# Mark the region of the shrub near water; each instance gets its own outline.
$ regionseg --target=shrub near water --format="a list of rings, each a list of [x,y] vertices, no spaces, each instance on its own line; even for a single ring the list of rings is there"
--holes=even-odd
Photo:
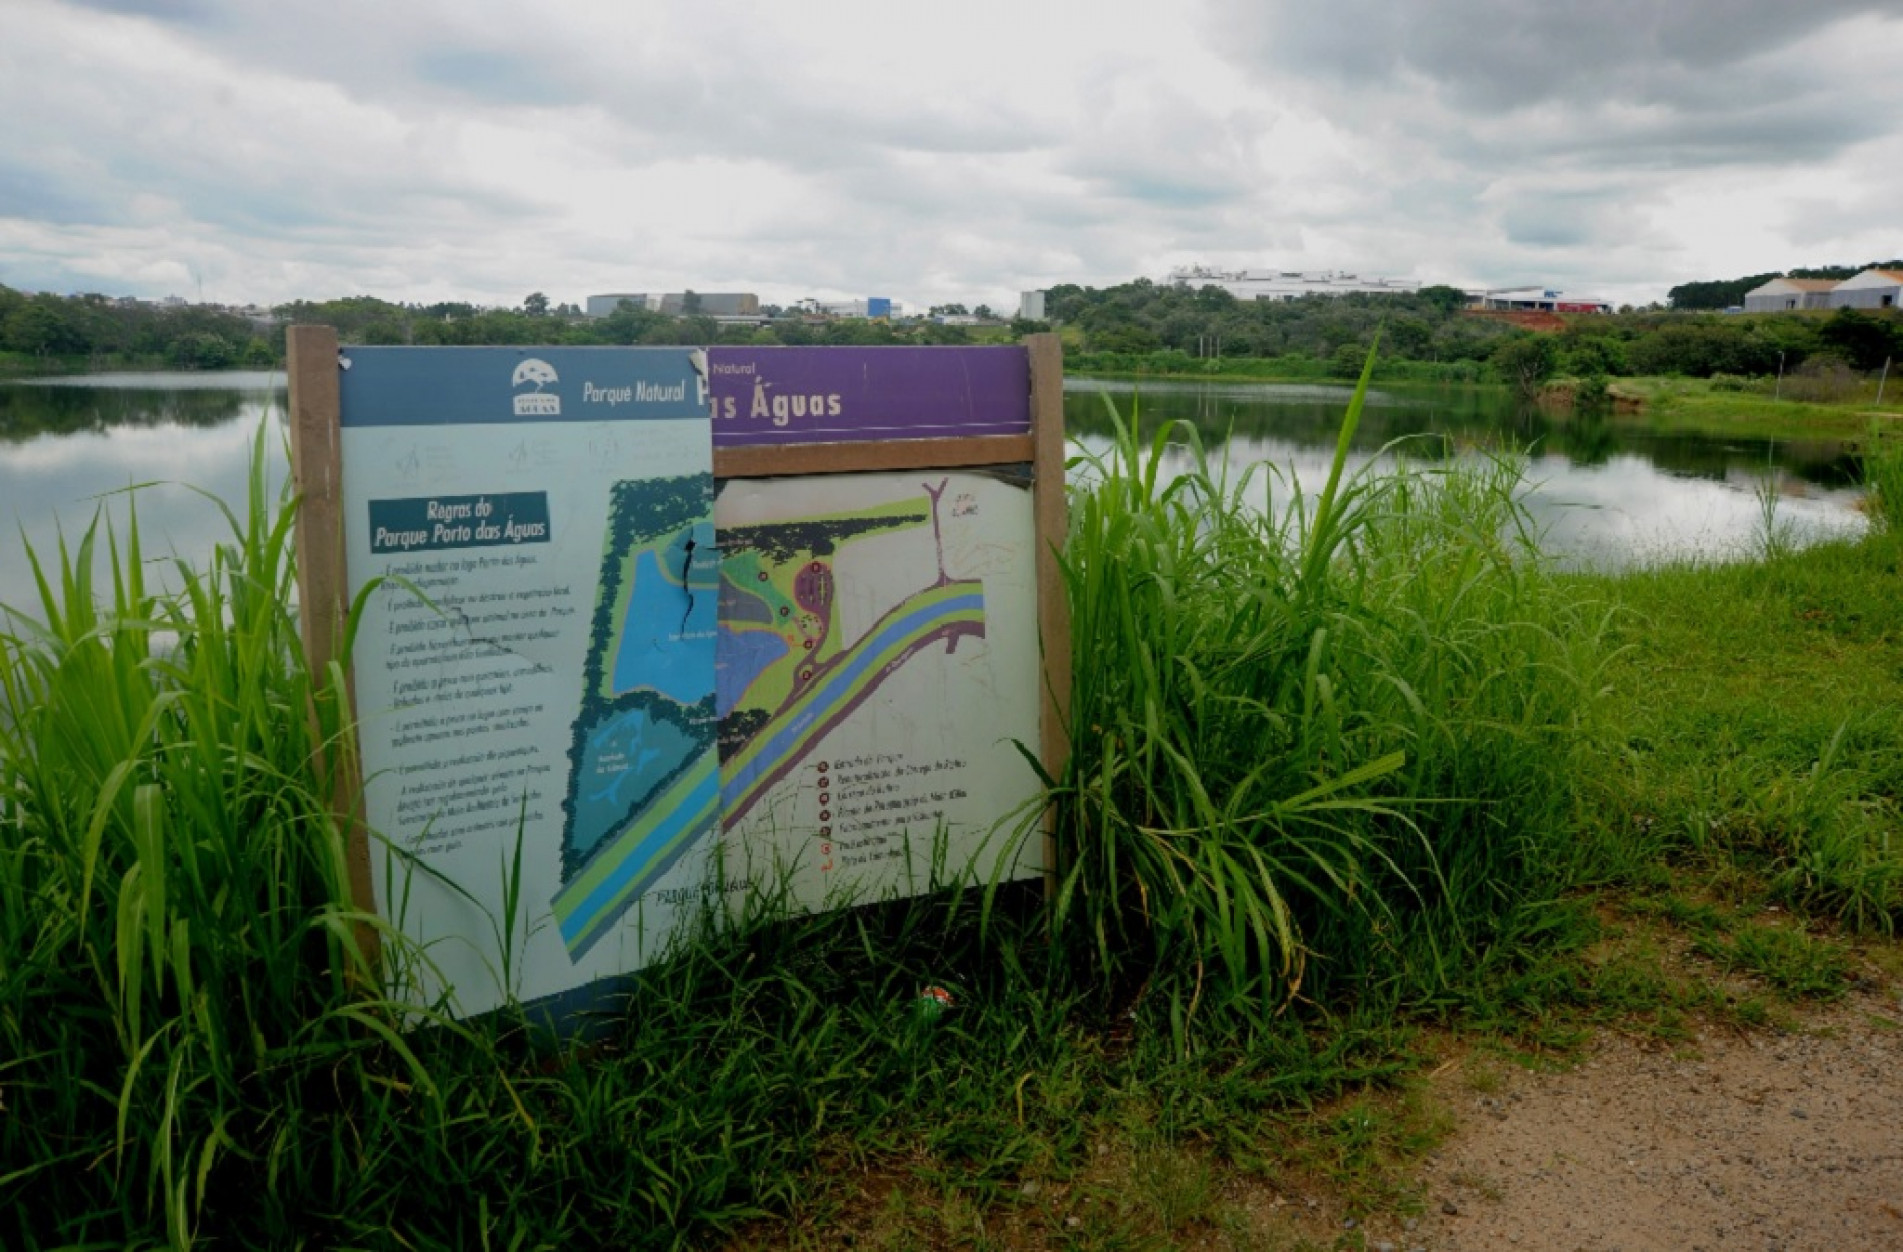
[[[1513,910],[1574,880],[1582,852],[1563,834],[1575,797],[1574,767],[1588,746],[1603,646],[1603,612],[1548,577],[1534,553],[1512,459],[1431,471],[1374,464],[1347,476],[1345,458],[1367,382],[1365,372],[1318,499],[1271,477],[1267,510],[1248,500],[1261,466],[1230,480],[1187,427],[1162,429],[1146,447],[1119,421],[1116,447],[1076,499],[1066,567],[1078,657],[1072,780],[1064,799],[1059,926],[1080,953],[1127,996],[1161,977],[1179,1019],[1202,1005],[1275,1007],[1291,996],[1379,981],[1416,994],[1442,990]],[[1184,439],[1192,468],[1172,481],[1163,470],[1172,432]]]

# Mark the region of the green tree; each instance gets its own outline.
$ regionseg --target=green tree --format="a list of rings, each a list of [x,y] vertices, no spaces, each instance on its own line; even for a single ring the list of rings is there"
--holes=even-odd
[[[1867,371],[1880,369],[1884,361],[1903,354],[1903,326],[1894,315],[1882,317],[1851,309],[1839,309],[1823,325],[1817,333],[1823,344],[1834,350],[1858,370]]]
[[[1492,362],[1511,385],[1522,394],[1531,394],[1556,371],[1559,355],[1558,344],[1551,336],[1535,333],[1526,333],[1503,342],[1492,353]]]
[[[168,360],[176,367],[190,369],[223,369],[235,364],[237,352],[229,341],[214,333],[195,331],[174,340],[167,353]]]
[[[35,295],[8,316],[4,328],[4,345],[14,350],[42,357],[72,355],[88,351],[89,343],[82,326],[66,306],[66,302],[52,295]]]
[[[546,316],[550,311],[550,300],[543,292],[533,292],[524,299],[521,310],[528,316],[537,317]]]
[[[1668,298],[1672,308],[1680,310],[1718,310],[1742,305],[1747,292],[1778,276],[1774,273],[1763,273],[1730,280],[1697,281],[1678,285],[1669,290]]]
[[[1382,338],[1382,352],[1403,359],[1423,359],[1428,357],[1434,329],[1424,317],[1408,313],[1400,313],[1386,320]]]
[[[1156,333],[1141,325],[1123,325],[1089,333],[1086,346],[1091,351],[1130,353],[1144,353],[1153,351],[1162,346]]]
[[[614,312],[592,324],[592,330],[598,341],[611,344],[630,345],[643,342],[648,332],[657,325],[666,326],[672,321],[662,314],[640,307],[627,300],[620,300]]]
[[[1208,313],[1226,313],[1234,310],[1239,303],[1235,296],[1225,288],[1214,284],[1206,284],[1194,293],[1193,304],[1198,310]]]
[[[1566,373],[1582,378],[1623,373],[1626,367],[1625,353],[1619,341],[1608,336],[1567,335],[1560,357],[1560,366]]]
[[[926,345],[959,345],[971,342],[968,329],[961,325],[949,325],[928,321],[917,333],[917,341]]]
[[[1353,343],[1347,343],[1339,346],[1329,358],[1329,372],[1332,376],[1345,379],[1358,378],[1362,371],[1366,360],[1367,350],[1365,346]]]

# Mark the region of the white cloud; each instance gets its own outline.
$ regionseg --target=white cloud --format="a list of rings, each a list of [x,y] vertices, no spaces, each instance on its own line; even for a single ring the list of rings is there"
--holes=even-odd
[[[1552,282],[1642,301],[1683,280],[1903,252],[1895,227],[1903,34],[1892,4],[1770,0],[1338,0],[1216,0],[1185,6],[992,0],[933,7],[836,0],[800,6],[654,0],[525,6],[500,0],[140,4],[12,0],[0,10],[0,128],[0,282],[18,286],[269,301],[367,292],[396,299],[514,302],[534,288],[562,300],[613,289],[754,289],[771,299],[848,294],[999,303],[1023,286],[1118,281],[1190,260],[1403,274],[1433,282]]]

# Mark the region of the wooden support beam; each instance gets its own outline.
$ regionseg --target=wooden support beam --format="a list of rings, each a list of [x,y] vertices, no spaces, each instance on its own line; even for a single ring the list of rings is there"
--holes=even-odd
[[[1068,525],[1065,477],[1065,436],[1063,402],[1061,341],[1056,334],[1039,334],[1025,339],[1030,364],[1038,617],[1044,688],[1040,743],[1042,763],[1052,778],[1061,780],[1069,754],[1072,677],[1071,620],[1061,561]],[[1044,864],[1047,885],[1054,883],[1058,866],[1055,839],[1055,809],[1047,809],[1044,827]]]
[[[354,689],[343,648],[350,601],[345,561],[341,452],[339,346],[335,329],[325,326],[293,326],[286,331],[292,476],[299,503],[295,522],[300,628],[314,692],[326,687],[333,662],[344,662],[343,690],[331,693],[339,702],[340,720],[352,730],[352,741],[334,746],[331,755],[331,805],[345,837],[350,888],[356,907],[368,913],[376,912],[367,831],[362,820],[358,746],[354,740],[355,712]],[[377,932],[369,926],[359,926],[356,935],[367,959],[374,963],[380,953]],[[314,738],[322,734],[315,707],[311,710]]]

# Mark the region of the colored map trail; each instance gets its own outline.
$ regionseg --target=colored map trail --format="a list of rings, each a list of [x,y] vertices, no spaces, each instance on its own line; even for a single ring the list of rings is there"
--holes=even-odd
[[[712,477],[701,475],[615,484],[587,657],[581,711],[573,726],[562,840],[562,886],[551,904],[570,959],[578,960],[617,925],[641,895],[717,826],[719,790],[715,751],[715,699],[707,680],[714,670],[718,569],[711,519]]]
[[[945,572],[937,509],[943,482],[922,496],[875,508],[723,530],[718,665],[723,823],[734,826],[809,755],[823,737],[862,707],[891,675],[937,643],[953,651],[961,638],[985,636],[985,591],[980,580],[950,579]],[[844,638],[834,565],[841,548],[857,541],[931,526],[933,545],[918,547],[925,566],[912,593],[894,592],[893,602],[857,640]]]

